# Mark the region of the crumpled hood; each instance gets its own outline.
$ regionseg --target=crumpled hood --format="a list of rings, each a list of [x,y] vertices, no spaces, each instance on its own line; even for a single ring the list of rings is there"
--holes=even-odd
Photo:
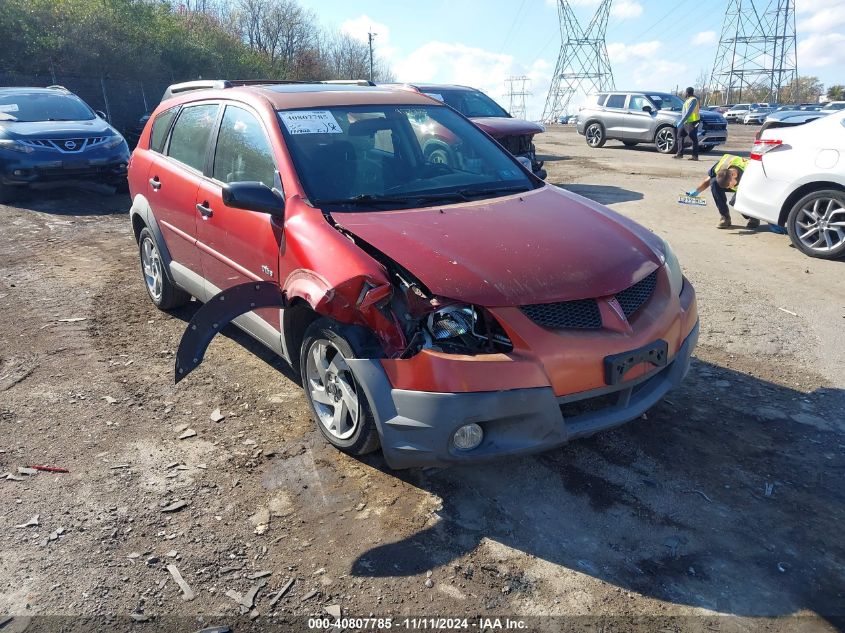
[[[0,121],[0,134],[6,138],[48,138],[52,139],[65,138],[83,138],[93,136],[106,136],[116,134],[113,128],[105,121],[99,118],[87,121],[59,121],[37,122],[10,122]]]
[[[336,222],[407,269],[436,295],[489,307],[514,306],[596,297],[614,294],[632,285],[662,265],[662,240],[627,218],[580,196],[549,185],[531,192],[478,202],[410,210],[331,213]]]
[[[471,119],[476,125],[492,137],[497,138],[505,136],[535,134],[545,132],[545,128],[539,124],[519,119],[503,117],[479,117]]]

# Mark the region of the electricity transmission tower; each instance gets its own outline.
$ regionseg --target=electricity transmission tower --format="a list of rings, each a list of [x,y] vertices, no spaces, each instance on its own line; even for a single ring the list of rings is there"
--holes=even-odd
[[[558,9],[561,37],[561,48],[542,116],[543,121],[555,120],[559,115],[567,113],[573,96],[614,88],[614,80],[608,56],[605,37],[612,0],[602,0],[587,28],[583,28],[578,21],[568,0],[558,0]]]
[[[782,90],[797,78],[797,60],[795,14],[795,0],[729,0],[709,86],[712,95],[717,92],[717,98],[724,104],[746,100],[779,101]]]
[[[532,94],[526,90],[526,85],[529,80],[528,76],[512,76],[507,78],[506,82],[508,85],[508,91],[505,96],[509,98],[509,103],[508,112],[515,118],[526,119],[526,109],[525,96]]]

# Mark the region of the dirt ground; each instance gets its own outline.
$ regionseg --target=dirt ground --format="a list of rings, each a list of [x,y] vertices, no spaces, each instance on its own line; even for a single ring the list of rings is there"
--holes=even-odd
[[[553,183],[605,203],[670,240],[698,294],[702,328],[694,365],[684,385],[637,422],[543,455],[480,467],[391,472],[378,454],[357,461],[326,446],[308,415],[306,400],[283,363],[234,329],[212,343],[203,366],[177,387],[173,381],[174,352],[192,308],[169,314],[158,312],[145,296],[128,219],[129,198],[82,191],[38,193],[0,211],[0,473],[12,473],[0,482],[0,631],[19,631],[98,622],[110,630],[196,630],[215,623],[237,630],[307,629],[306,616],[393,616],[393,629],[442,629],[437,622],[399,622],[407,616],[469,618],[468,629],[495,629],[477,616],[507,616],[529,629],[610,631],[845,630],[845,323],[845,263],[809,259],[768,229],[718,231],[716,208],[679,206],[676,195],[700,181],[710,162],[673,161],[647,147],[590,149],[571,127],[555,126],[538,141]],[[729,150],[748,151],[753,131],[732,126]],[[70,473],[19,474],[18,467],[59,466]],[[187,601],[170,571],[174,565],[195,597]]]

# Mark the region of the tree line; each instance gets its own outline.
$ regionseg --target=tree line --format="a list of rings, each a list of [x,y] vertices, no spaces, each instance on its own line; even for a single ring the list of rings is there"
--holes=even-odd
[[[0,5],[0,71],[26,73],[96,75],[126,79],[161,77],[167,82],[203,78],[259,78],[301,80],[367,79],[370,71],[368,45],[348,35],[322,28],[313,12],[301,6],[296,0],[1,0]],[[375,81],[392,81],[391,69],[383,60],[375,58],[374,69]]]

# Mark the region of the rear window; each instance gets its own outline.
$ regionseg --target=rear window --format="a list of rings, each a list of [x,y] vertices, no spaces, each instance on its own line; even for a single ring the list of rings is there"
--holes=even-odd
[[[606,107],[611,108],[623,108],[625,104],[626,95],[620,95],[614,94],[608,98],[606,103]]]
[[[150,142],[150,149],[159,153],[162,153],[165,141],[172,122],[178,110],[178,107],[174,107],[157,115],[153,123]]]
[[[168,151],[169,156],[199,171],[203,171],[209,139],[217,116],[219,106],[215,104],[201,104],[203,105],[187,106],[182,109],[174,125]]]
[[[608,94],[599,94],[597,102],[599,106],[604,106],[607,99]]]

